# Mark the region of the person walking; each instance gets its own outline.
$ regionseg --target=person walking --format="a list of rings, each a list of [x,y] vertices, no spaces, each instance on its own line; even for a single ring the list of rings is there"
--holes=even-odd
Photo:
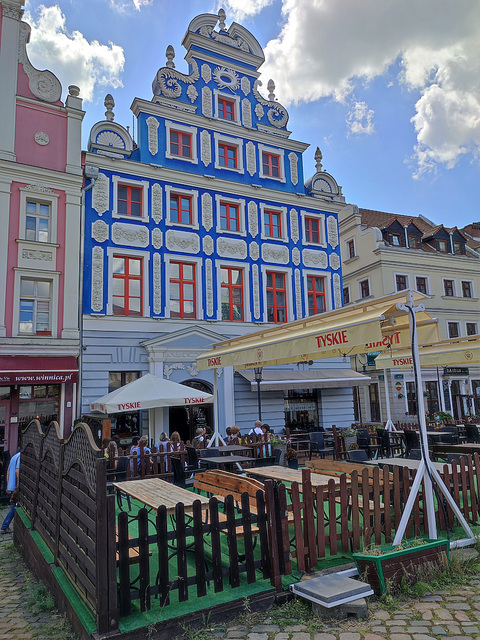
[[[10,500],[11,507],[1,526],[0,533],[4,535],[5,534],[10,533],[9,525],[13,519],[17,505],[17,499],[19,480],[20,452],[19,452],[13,456],[10,461],[7,473],[7,493],[12,493]]]

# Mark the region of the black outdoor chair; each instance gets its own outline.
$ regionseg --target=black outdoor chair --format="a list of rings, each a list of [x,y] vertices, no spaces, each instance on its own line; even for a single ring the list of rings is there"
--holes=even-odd
[[[192,473],[192,472],[204,470],[207,468],[207,464],[199,458],[198,454],[198,450],[194,447],[190,446],[186,446],[187,458],[188,462],[187,463],[187,471]]]
[[[282,450],[277,448],[273,450],[274,456],[274,463],[275,465],[279,465],[282,453]]]
[[[420,449],[420,442],[419,435],[416,431],[410,430],[405,430],[404,434],[405,440],[405,446],[406,448],[405,453],[405,457],[410,458],[410,453],[412,449]]]
[[[459,440],[458,435],[457,433],[450,433],[446,432],[448,433],[442,433],[440,440],[441,444],[459,444]]]
[[[477,425],[472,425],[467,424],[465,427],[467,442],[472,443],[480,443],[480,436],[479,429]]]
[[[347,453],[347,458],[349,461],[356,462],[368,462],[368,457],[367,453],[365,449],[358,449],[356,450],[349,450],[345,453]]]
[[[127,480],[127,472],[130,461],[129,456],[120,456],[117,461],[116,467],[114,471],[114,476],[115,482],[123,482]],[[120,509],[122,508],[122,499],[126,498],[129,510],[131,510],[131,503],[130,496],[124,493],[119,490],[118,489],[116,493],[117,499],[117,503]]]
[[[309,432],[310,446],[310,453],[309,458],[311,461],[312,453],[318,453],[323,460],[326,455],[330,455],[334,456],[335,452],[334,447],[325,447],[324,434],[321,432]]]
[[[360,450],[365,450],[368,457],[370,459],[374,456],[381,454],[381,444],[372,444],[370,436],[366,428],[361,430],[357,430],[357,443]]]
[[[171,456],[170,459],[172,465],[173,475],[173,483],[177,486],[184,488],[193,487],[194,480],[192,476],[187,478],[185,471],[184,466],[181,459],[173,456]]]

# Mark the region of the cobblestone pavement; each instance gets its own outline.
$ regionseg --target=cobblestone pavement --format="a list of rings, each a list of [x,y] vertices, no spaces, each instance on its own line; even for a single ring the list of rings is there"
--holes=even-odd
[[[449,640],[480,640],[480,577],[473,576],[461,586],[433,593],[417,599],[410,599],[389,610],[380,602],[369,601],[369,617],[365,620],[336,621],[332,619],[313,617],[305,604],[292,603],[276,610],[258,614],[252,614],[227,625],[190,631],[186,627],[185,636],[189,640],[213,639],[218,640],[437,640],[447,636]],[[74,640],[75,635],[66,620],[54,610],[33,613],[31,606],[27,601],[33,599],[37,607],[46,600],[13,545],[12,534],[0,535],[0,640]],[[0,523],[6,514],[6,510],[0,510]]]

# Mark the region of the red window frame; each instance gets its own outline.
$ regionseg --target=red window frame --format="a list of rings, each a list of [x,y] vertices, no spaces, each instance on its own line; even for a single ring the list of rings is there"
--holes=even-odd
[[[306,241],[315,244],[320,244],[321,240],[320,231],[320,221],[318,218],[310,217],[305,217],[305,229]]]
[[[114,254],[113,259],[120,259],[124,261],[123,266],[123,272],[113,272],[113,276],[114,280],[118,279],[123,281],[123,295],[112,293],[113,315],[132,316],[142,316],[143,308],[143,262],[142,258],[133,257]],[[139,295],[133,295],[131,292],[133,282],[140,282]],[[134,300],[140,300],[139,311],[132,310],[130,302]],[[116,301],[123,300],[123,312],[116,311]],[[134,273],[133,264],[139,265],[139,273]],[[122,307],[117,305],[117,309],[122,309]]]
[[[325,279],[324,277],[316,276],[307,276],[307,284],[308,304],[309,316],[318,314],[326,311]]]
[[[223,119],[230,121],[235,121],[235,101],[219,96],[218,99],[218,116]]]
[[[243,270],[233,267],[221,267],[221,302],[222,320],[237,321],[244,321],[244,295],[243,293],[244,287]],[[236,277],[240,275],[240,281],[238,282]],[[224,303],[224,293],[227,300]],[[225,281],[223,276],[227,276]]]
[[[280,165],[280,156],[275,154],[266,152],[262,152],[262,163],[263,175],[276,178],[281,178]]]
[[[286,274],[281,272],[266,272],[267,283],[266,287],[267,297],[267,321],[270,322],[280,323],[287,322],[287,299],[286,278]]]
[[[175,223],[191,225],[193,224],[193,216],[192,197],[183,194],[171,193],[170,196],[170,221]],[[184,219],[184,214],[186,214],[186,219]],[[188,204],[188,208],[184,206]]]
[[[226,168],[238,168],[238,150],[236,146],[231,145],[224,143],[218,143],[218,149],[219,165]]]
[[[177,278],[170,275],[170,284],[179,284],[179,298],[172,298],[171,288],[170,291],[170,302],[178,300],[180,309],[178,313],[174,311],[173,312],[170,306],[170,317],[191,318],[196,318],[196,297],[197,293],[196,282],[196,267],[195,263],[185,263],[174,261],[172,261],[169,266],[178,265],[179,274]],[[193,298],[188,298],[185,294],[186,285],[193,286]],[[191,267],[193,271],[193,277],[191,278],[184,275],[184,267]],[[193,303],[193,313],[186,313],[185,308],[185,304],[189,302]]]
[[[192,135],[188,133],[177,130],[172,129],[170,132],[170,154],[176,156],[183,158],[192,158]]]
[[[240,209],[238,204],[224,202],[220,202],[220,227],[222,230],[233,231],[240,231]]]
[[[282,213],[277,211],[268,210],[264,210],[264,232],[266,237],[275,238],[282,238]]]
[[[143,205],[142,207],[143,199],[143,188],[119,183],[117,190],[117,212],[121,215],[126,215],[134,217],[142,217]],[[140,213],[132,212],[132,206],[139,205],[138,209]],[[120,193],[122,189],[126,189],[125,197],[121,197]]]

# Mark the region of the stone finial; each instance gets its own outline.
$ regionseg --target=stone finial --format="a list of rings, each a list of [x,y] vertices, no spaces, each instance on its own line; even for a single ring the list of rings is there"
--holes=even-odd
[[[271,101],[275,101],[275,95],[274,93],[275,89],[275,85],[274,80],[270,79],[267,84],[268,96],[268,100]]]
[[[78,86],[74,85],[70,85],[68,88],[69,94],[70,96],[77,97],[80,95],[80,89]]]
[[[107,121],[112,121],[114,120],[114,116],[113,109],[115,105],[115,102],[112,95],[111,94],[107,94],[104,101],[104,105],[106,108],[105,117]]]
[[[166,66],[166,67],[171,68],[175,68],[175,64],[173,60],[175,56],[175,51],[172,45],[168,45],[165,54],[167,59]]]
[[[323,158],[322,152],[320,150],[317,146],[314,157],[316,164],[316,171],[319,172],[322,170],[322,165],[321,161]]]
[[[219,24],[219,28],[222,32],[222,30],[226,30],[226,26],[225,22],[226,18],[226,14],[223,8],[220,8],[218,12]]]

